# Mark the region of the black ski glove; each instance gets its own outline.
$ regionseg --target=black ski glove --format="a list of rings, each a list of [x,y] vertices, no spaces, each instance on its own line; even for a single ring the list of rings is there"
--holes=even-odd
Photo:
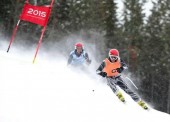
[[[121,73],[124,69],[125,68],[121,67],[116,69],[118,73]]]
[[[107,75],[107,73],[106,72],[101,72],[100,74],[102,77],[106,77]]]

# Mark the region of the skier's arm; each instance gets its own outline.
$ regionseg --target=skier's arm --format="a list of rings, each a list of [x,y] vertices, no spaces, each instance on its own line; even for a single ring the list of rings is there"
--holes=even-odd
[[[103,72],[103,70],[105,66],[105,62],[103,61],[96,71],[97,74],[102,76],[105,77],[106,77],[107,73],[105,72]]]
[[[89,58],[88,53],[85,53],[85,58],[88,64],[91,64],[91,60]]]
[[[124,67],[122,68],[127,69],[128,67],[126,63],[122,60],[121,61],[121,67]]]
[[[68,66],[71,62],[73,58],[72,54],[70,54],[68,60],[67,64]]]
[[[128,68],[126,63],[122,60],[119,62],[121,63],[121,67],[116,69],[118,70],[117,71],[120,73],[125,69],[127,69]]]

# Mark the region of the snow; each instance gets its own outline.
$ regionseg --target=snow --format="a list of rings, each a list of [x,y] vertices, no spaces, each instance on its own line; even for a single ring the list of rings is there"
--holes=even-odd
[[[7,54],[1,47],[0,56],[0,122],[111,122],[116,121],[123,122],[127,121],[130,122],[161,122],[170,122],[170,117],[168,114],[157,111],[151,108],[150,111],[145,111],[134,102],[130,97],[123,93],[127,102],[126,104],[121,103],[117,98],[112,92],[105,82],[97,76],[89,72],[95,72],[95,69],[91,69],[85,73],[78,71],[76,72],[66,66],[66,62],[63,58],[56,59],[58,58],[49,57],[44,60],[44,58],[41,54],[44,52],[39,52],[37,62],[34,64],[32,64],[32,58],[34,50],[30,51],[31,53],[21,51],[17,49],[13,50]],[[12,48],[14,49],[14,45]]]

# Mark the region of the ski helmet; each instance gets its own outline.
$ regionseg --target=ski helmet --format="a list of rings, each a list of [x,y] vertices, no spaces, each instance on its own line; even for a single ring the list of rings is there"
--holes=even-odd
[[[116,49],[111,49],[109,52],[109,56],[110,58],[114,56],[115,57],[119,58],[119,51]]]
[[[75,44],[75,49],[77,49],[77,47],[82,47],[80,48],[84,49],[83,44],[79,42]]]

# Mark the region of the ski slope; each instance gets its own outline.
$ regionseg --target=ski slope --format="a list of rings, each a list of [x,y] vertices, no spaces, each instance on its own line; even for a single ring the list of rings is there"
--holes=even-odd
[[[15,53],[10,52],[9,54],[1,50],[0,53],[0,122],[116,122],[114,121],[123,122],[170,122],[170,115],[152,109],[149,111],[145,111],[140,107],[128,96],[124,93],[127,103],[125,104],[121,103],[102,79],[95,75],[95,68],[92,68],[84,74],[82,71],[73,71],[66,66],[66,60],[59,58],[55,58],[49,57],[44,60],[43,61],[44,57],[40,55],[42,52],[38,55],[38,61],[34,64],[31,63],[33,53],[17,53],[20,51],[14,51]]]

